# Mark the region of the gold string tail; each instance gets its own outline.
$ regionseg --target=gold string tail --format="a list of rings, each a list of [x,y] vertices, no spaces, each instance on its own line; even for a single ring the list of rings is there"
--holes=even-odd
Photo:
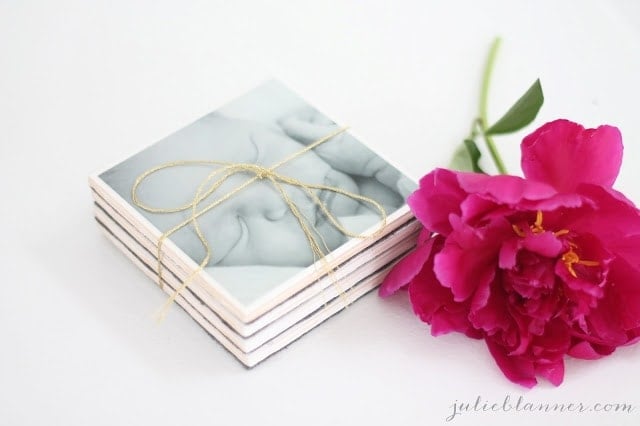
[[[313,256],[313,263],[317,265],[319,260],[322,264],[326,275],[330,277],[334,284],[338,285],[324,253],[329,251],[328,245],[320,233],[289,196],[284,186],[290,186],[298,188],[317,205],[332,226],[347,237],[362,239],[378,235],[387,224],[387,215],[382,205],[375,200],[337,187],[319,184],[306,183],[294,178],[280,174],[276,170],[283,165],[292,161],[347,130],[343,127],[317,140],[269,167],[248,163],[236,163],[212,160],[181,160],[164,163],[149,169],[136,178],[131,191],[132,202],[139,208],[152,214],[167,214],[190,211],[189,217],[164,233],[159,237],[157,247],[157,278],[159,287],[164,288],[163,272],[164,244],[172,234],[190,225],[193,227],[200,242],[205,250],[205,255],[196,269],[189,274],[174,291],[159,310],[156,316],[160,322],[164,319],[170,307],[176,299],[193,281],[209,262],[212,256],[212,250],[197,219],[231,198],[258,180],[268,180],[296,218],[306,238]],[[141,202],[138,193],[139,187],[150,176],[163,170],[186,166],[203,166],[216,167],[200,183],[192,200],[186,204],[172,208],[154,207]],[[370,235],[354,233],[344,227],[317,195],[315,191],[329,191],[369,205],[380,214],[381,219],[380,226]],[[231,177],[238,174],[254,175],[237,187],[212,201],[205,203],[207,199]],[[344,293],[339,287],[340,296],[344,298]]]

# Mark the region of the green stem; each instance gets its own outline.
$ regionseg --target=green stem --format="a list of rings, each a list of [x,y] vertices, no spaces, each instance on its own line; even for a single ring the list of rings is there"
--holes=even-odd
[[[496,38],[491,46],[484,71],[479,104],[479,123],[485,143],[500,174],[507,174],[506,168],[499,154],[492,137],[486,133],[488,129],[487,111],[488,97],[491,76],[494,66],[496,56],[501,42],[501,38]]]

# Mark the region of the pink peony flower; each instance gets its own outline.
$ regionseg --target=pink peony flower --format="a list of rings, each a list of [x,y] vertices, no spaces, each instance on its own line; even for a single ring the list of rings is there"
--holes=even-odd
[[[640,213],[633,203],[612,188],[621,164],[623,147],[618,129],[610,126],[588,129],[567,120],[558,120],[544,125],[523,140],[521,163],[525,178],[507,175],[492,176],[436,169],[421,179],[420,186],[408,199],[409,205],[424,227],[416,249],[395,266],[380,287],[380,296],[388,296],[406,286],[414,311],[422,321],[429,323],[434,336],[454,331],[484,340],[496,363],[509,380],[527,387],[536,385],[536,376],[543,376],[556,386],[564,379],[564,354],[583,359],[595,359],[611,353],[619,346],[632,343],[640,339]]]

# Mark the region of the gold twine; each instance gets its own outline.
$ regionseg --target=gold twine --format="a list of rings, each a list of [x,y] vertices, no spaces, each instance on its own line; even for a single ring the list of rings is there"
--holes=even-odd
[[[276,172],[278,168],[310,151],[347,130],[345,126],[325,136],[269,167],[248,163],[235,163],[212,160],[181,160],[164,163],[149,169],[136,178],[131,193],[133,203],[141,209],[151,213],[160,214],[176,213],[191,210],[190,217],[162,234],[157,243],[157,269],[158,285],[163,289],[163,245],[172,234],[191,224],[206,253],[196,269],[187,276],[163,305],[158,314],[160,321],[165,317],[168,309],[204,268],[212,257],[212,250],[202,231],[197,219],[229,199],[258,180],[268,179],[280,195],[298,222],[308,242],[313,255],[314,264],[319,260],[323,261],[327,275],[332,274],[325,257],[325,251],[330,251],[323,237],[304,215],[285,190],[284,185],[296,187],[302,190],[320,209],[331,224],[341,233],[352,238],[365,238],[379,234],[386,225],[387,215],[382,205],[373,199],[332,186],[306,183]],[[138,189],[145,179],[162,170],[183,166],[216,166],[217,168],[210,173],[201,181],[191,202],[175,208],[157,208],[145,204],[139,199]],[[353,233],[343,227],[314,191],[330,191],[370,205],[380,213],[381,225],[370,235]],[[233,175],[249,173],[254,175],[242,184],[198,210],[200,204],[212,194]],[[216,176],[218,179],[210,183]]]

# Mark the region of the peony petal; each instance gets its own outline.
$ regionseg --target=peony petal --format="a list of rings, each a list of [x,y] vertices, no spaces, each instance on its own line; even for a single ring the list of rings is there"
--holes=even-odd
[[[580,342],[571,347],[566,354],[575,358],[589,360],[593,360],[598,359],[603,357],[603,355],[596,352],[590,343],[585,341],[580,341]]]
[[[522,240],[522,245],[525,249],[543,256],[551,258],[558,256],[563,248],[563,243],[551,232],[543,232],[539,234],[528,233]]]
[[[544,183],[534,181],[526,180],[520,177],[508,175],[501,175],[491,176],[482,174],[468,173],[458,173],[457,178],[461,188],[468,193],[473,194],[477,194],[487,199],[497,203],[515,206],[525,200],[545,200],[557,194],[557,191],[552,187]]]
[[[528,300],[524,305],[517,304],[518,308],[527,308],[527,314],[531,314],[530,309],[534,309],[538,306],[527,306],[531,303],[539,303],[542,296],[550,291],[555,286],[556,278],[553,267],[554,263],[553,259],[543,257],[525,250],[520,252],[518,258],[518,268],[505,271],[502,276],[503,284],[504,288],[511,289]]]
[[[564,362],[561,358],[560,360],[547,364],[542,364],[540,363],[536,364],[535,369],[536,373],[550,381],[554,386],[559,386],[563,382],[564,374]]]
[[[431,254],[435,239],[431,238],[422,244],[418,246],[411,252],[398,262],[386,276],[379,289],[379,296],[384,297],[389,296],[408,284],[420,271]]]
[[[454,243],[449,244],[445,244],[444,248],[434,257],[434,271],[439,281],[445,286],[450,288],[454,296],[454,300],[459,302],[468,299],[478,287],[489,284],[493,279],[495,275],[495,265],[493,265],[491,253],[480,253],[475,250],[466,248],[462,248]]]
[[[454,331],[461,332],[472,338],[481,338],[480,332],[472,327],[467,318],[469,308],[468,303],[461,303],[455,302],[451,290],[440,283],[434,272],[434,256],[429,256],[418,274],[414,276],[409,285],[408,290],[410,299],[414,312],[423,321],[431,324],[431,332],[434,336]],[[444,241],[444,237],[437,235],[432,238],[432,253],[441,251]]]
[[[517,238],[512,238],[503,242],[499,254],[499,267],[503,269],[513,269],[516,265],[517,256],[519,249],[519,242]]]
[[[437,277],[443,286],[451,288],[455,300],[459,302],[466,300],[478,289],[488,285],[494,278],[497,268],[497,262],[501,241],[507,236],[513,235],[513,230],[505,218],[497,218],[491,222],[484,223],[478,227],[469,226],[452,217],[451,223],[455,225],[455,231],[447,237],[444,247],[434,258],[434,270]]]
[[[491,219],[497,217],[504,217],[513,212],[513,209],[490,200],[483,196],[476,194],[470,194],[462,203],[460,206],[462,220],[467,223],[474,223],[481,220]]]
[[[447,235],[451,232],[451,227],[448,220],[450,213],[459,213],[461,203],[467,195],[460,187],[457,181],[456,172],[444,169],[436,169],[420,179],[420,188],[408,197],[407,202],[413,212],[418,219],[425,227],[434,232]]]
[[[601,126],[596,129],[585,129],[579,124],[566,120],[555,120],[544,125],[525,138],[521,145],[522,156],[521,165],[526,178],[547,183],[561,192],[573,192],[580,183],[590,183],[607,187],[611,187],[615,181],[621,165],[623,149],[621,135],[617,128],[610,126]]]
[[[629,265],[631,267],[640,272],[640,235],[630,235],[623,238],[613,241],[608,242],[607,249],[616,254],[616,256],[625,260]]]
[[[408,288],[410,300],[414,311],[424,322],[431,323],[431,319],[434,313],[443,306],[454,305],[453,296],[450,289],[442,286],[435,276],[433,269],[433,256],[431,256],[424,265],[420,272],[411,281]],[[443,237],[437,235],[434,239],[434,251],[441,249]]]
[[[590,184],[582,184],[577,189],[578,193],[590,203],[590,207],[566,210],[563,215],[561,226],[568,228],[580,234],[589,233],[598,237],[606,247],[612,244],[616,244],[627,237],[640,234],[640,211],[631,203],[617,196],[614,190]]]
[[[639,341],[640,341],[640,327],[627,331],[627,335],[629,336],[629,340],[628,341],[625,345],[630,345],[634,344]]]
[[[616,347],[625,344],[628,340],[628,338],[620,317],[620,312],[619,299],[616,299],[607,293],[604,298],[599,301],[597,308],[592,310],[586,318],[591,334],[599,338],[608,346]]]
[[[596,302],[594,301],[603,297],[604,291],[602,287],[596,283],[583,278],[581,274],[579,274],[579,268],[585,268],[581,265],[575,265],[573,268],[576,272],[577,277],[573,277],[569,271],[568,268],[560,258],[556,263],[554,270],[557,276],[563,281],[566,286],[565,289],[572,292],[571,298],[579,298],[584,300],[589,305]]]
[[[420,232],[417,239],[417,245],[421,245],[425,243],[430,239],[433,234],[432,232],[427,229],[423,227]]]
[[[537,381],[535,377],[535,370],[533,362],[522,357],[516,356],[510,356],[506,354],[505,349],[488,338],[485,341],[490,352],[494,358],[498,366],[503,373],[510,381],[528,388],[531,388],[537,384]]]
[[[531,347],[534,355],[543,357],[549,360],[557,359],[563,355],[569,349],[571,341],[570,329],[564,320],[557,318],[546,324],[544,332],[538,336],[535,337],[531,343]]]
[[[588,203],[589,200],[587,200],[579,194],[572,193],[568,194],[557,194],[544,200],[531,200],[533,201],[525,200],[519,206],[520,210],[527,210],[534,211],[538,210],[545,211],[552,211],[562,207],[569,208],[576,208],[581,207]]]
[[[516,325],[513,329],[517,330],[516,336],[517,338],[517,346],[513,345],[509,345],[509,352],[506,352],[508,348],[503,348],[507,356],[512,357],[520,356],[526,353],[529,349],[531,341],[534,336],[529,331],[530,322],[525,316],[515,314],[517,307],[512,304],[507,306],[507,308],[510,312],[511,317]]]
[[[423,321],[432,325],[431,332],[434,336],[454,331],[462,332],[473,338],[480,338],[480,333],[472,328],[467,318],[468,304],[462,304],[455,302],[450,289],[442,286],[435,276],[433,269],[433,256],[430,256],[420,271],[410,282],[408,289],[410,299],[414,312]],[[434,236],[433,251],[437,251],[441,249],[444,238],[440,236]]]
[[[446,334],[450,332],[457,332],[466,333],[470,326],[469,322],[466,315],[466,309],[462,308],[454,309],[450,309],[443,307],[434,312],[431,323],[431,335],[436,336]]]
[[[620,322],[620,326],[626,331],[640,327],[640,271],[633,267],[622,258],[618,258],[613,260],[610,266],[609,277],[611,283],[615,283],[615,286],[609,287],[607,297],[611,300],[610,309],[615,309]]]
[[[504,294],[504,290],[495,282],[491,284],[486,301],[481,306],[476,300],[476,294],[474,298],[468,317],[474,328],[483,330],[488,334],[492,334],[499,330],[506,331],[511,323],[511,318],[507,310],[507,300]]]

